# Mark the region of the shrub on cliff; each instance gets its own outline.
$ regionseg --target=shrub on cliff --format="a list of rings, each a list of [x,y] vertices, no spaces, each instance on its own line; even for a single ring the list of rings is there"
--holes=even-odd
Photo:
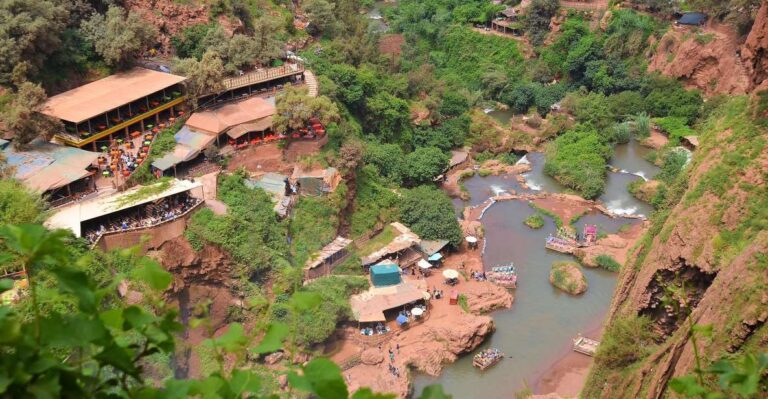
[[[641,359],[650,353],[653,334],[651,327],[651,321],[648,317],[623,316],[615,319],[610,325],[604,334],[596,355],[595,360],[598,365],[613,369],[617,369],[625,367]]]

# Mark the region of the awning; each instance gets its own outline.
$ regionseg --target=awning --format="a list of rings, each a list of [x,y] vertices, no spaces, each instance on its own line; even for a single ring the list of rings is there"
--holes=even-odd
[[[249,132],[259,132],[264,131],[272,127],[272,118],[273,117],[269,116],[253,122],[244,123],[236,126],[231,129],[227,131],[227,135],[232,138],[236,139],[240,137]]]
[[[429,262],[423,259],[420,259],[417,263],[418,266],[422,269],[430,269],[432,266]]]
[[[183,159],[175,155],[175,153],[171,152],[158,159],[157,159],[152,162],[152,166],[162,171],[167,170],[180,163],[183,162]]]
[[[443,276],[448,279],[457,279],[459,275],[459,274],[456,270],[452,269],[447,269],[443,271]]]
[[[439,252],[429,256],[428,260],[431,262],[436,262],[442,259],[444,257]]]

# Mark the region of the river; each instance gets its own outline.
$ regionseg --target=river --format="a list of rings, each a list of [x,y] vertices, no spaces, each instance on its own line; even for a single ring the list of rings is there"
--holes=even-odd
[[[416,396],[427,384],[440,383],[454,398],[511,398],[514,393],[533,386],[537,378],[555,362],[571,351],[571,339],[579,333],[586,333],[598,327],[608,309],[616,282],[616,274],[599,269],[583,269],[590,287],[584,295],[573,297],[556,289],[547,281],[552,261],[573,259],[569,256],[544,249],[545,236],[556,231],[553,221],[547,218],[545,227],[536,231],[523,225],[523,221],[535,211],[522,201],[506,201],[494,204],[485,214],[482,219],[487,239],[486,251],[483,256],[485,267],[513,262],[518,269],[519,286],[515,293],[515,301],[511,309],[491,313],[496,323],[496,332],[480,347],[498,347],[509,357],[492,368],[482,372],[472,366],[472,355],[463,356],[455,363],[447,366],[441,376],[436,378],[417,373],[414,383]],[[544,155],[540,153],[531,153],[526,156],[533,169],[525,175],[531,190],[524,190],[514,178],[507,176],[472,177],[463,183],[472,198],[467,202],[455,201],[457,208],[481,204],[489,197],[503,191],[514,190],[520,192],[532,191],[563,192],[565,188],[543,173]],[[632,174],[608,172],[605,192],[600,198],[610,210],[649,215],[651,208],[630,195],[625,187],[628,183],[641,177]],[[615,155],[610,161],[612,166],[648,177],[655,175],[659,169],[643,159],[647,151],[635,142],[616,146]],[[580,230],[584,223],[597,224],[602,232],[615,233],[626,223],[638,223],[637,219],[613,219],[601,214],[590,214],[581,218],[575,225]]]

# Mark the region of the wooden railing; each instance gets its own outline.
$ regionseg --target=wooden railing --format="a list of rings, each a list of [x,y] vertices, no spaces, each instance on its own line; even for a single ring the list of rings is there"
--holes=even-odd
[[[304,72],[305,68],[301,62],[296,64],[285,64],[279,67],[257,70],[235,77],[223,79],[224,91],[227,91],[239,88],[269,81],[295,75]]]

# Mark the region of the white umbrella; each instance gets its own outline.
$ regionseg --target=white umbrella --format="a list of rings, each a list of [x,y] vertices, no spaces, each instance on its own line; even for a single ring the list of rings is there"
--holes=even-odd
[[[468,236],[465,238],[468,243],[477,243],[478,240],[477,237],[473,236]]]
[[[412,315],[417,316],[421,316],[423,313],[424,312],[422,308],[416,307],[411,310]]]
[[[443,276],[448,279],[457,279],[459,275],[459,274],[456,270],[452,269],[447,269],[443,271]]]

